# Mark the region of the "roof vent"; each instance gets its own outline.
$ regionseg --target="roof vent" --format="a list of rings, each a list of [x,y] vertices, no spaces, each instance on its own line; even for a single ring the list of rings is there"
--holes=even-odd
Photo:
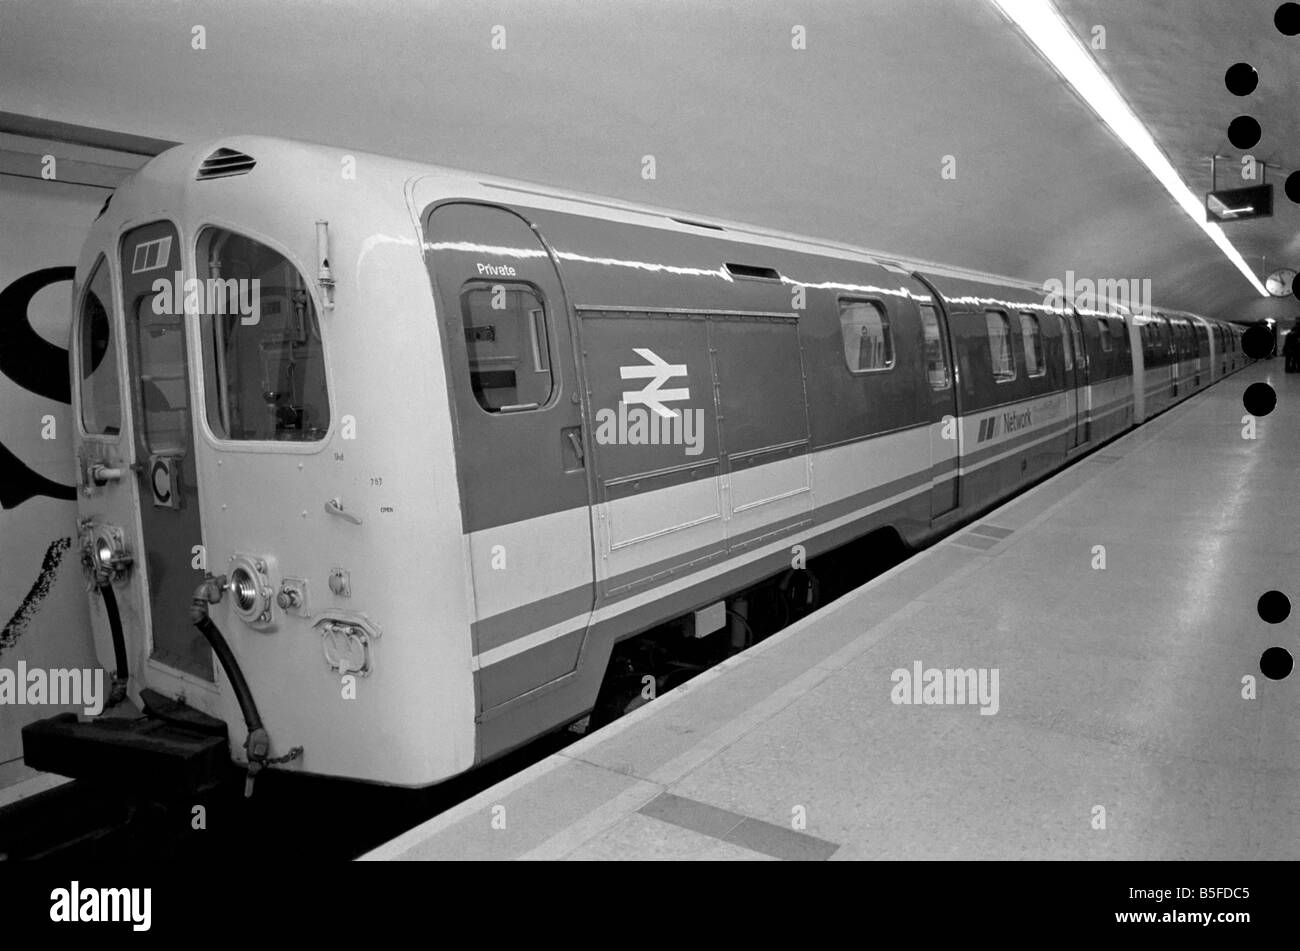
[[[719,231],[725,230],[722,226],[673,216],[669,216],[671,220],[681,224],[701,228]]]
[[[238,151],[226,148],[220,148],[207,157],[200,167],[196,179],[200,181],[246,174],[255,166],[255,160],[250,156]]]
[[[755,266],[728,262],[724,265],[728,273],[733,277],[737,277],[762,280],[780,281],[781,277],[775,269],[768,267]]]

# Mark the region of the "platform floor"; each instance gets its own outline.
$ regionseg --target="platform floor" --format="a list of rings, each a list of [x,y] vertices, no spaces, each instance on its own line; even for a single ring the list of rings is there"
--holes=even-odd
[[[1248,368],[1115,442],[843,599],[591,736],[373,851],[366,859],[848,859],[901,858],[1300,859],[1300,671],[1276,682],[1260,675],[1261,652],[1274,645],[1300,652],[1300,375],[1285,376],[1278,358]],[[894,704],[892,673],[920,662],[926,668],[997,668],[998,712],[985,716],[976,705]],[[1256,380],[1268,380],[1278,392],[1278,407],[1258,423],[1257,440],[1243,440],[1241,394]],[[1269,588],[1286,592],[1298,609],[1287,622],[1272,626],[1258,619],[1256,599]],[[1106,569],[1094,570],[1094,546],[1105,546]],[[1256,680],[1256,699],[1242,699],[1245,676]]]

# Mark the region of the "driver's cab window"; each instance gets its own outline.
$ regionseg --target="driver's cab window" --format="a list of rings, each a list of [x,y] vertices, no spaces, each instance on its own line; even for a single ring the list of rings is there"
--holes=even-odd
[[[461,293],[461,304],[471,388],[481,408],[490,413],[520,412],[541,408],[550,401],[555,384],[552,366],[551,337],[546,309],[536,291],[529,285],[473,282]]]
[[[323,346],[313,298],[301,273],[286,257],[264,244],[221,228],[207,228],[199,235],[196,268],[204,289],[200,318],[206,410],[209,425],[217,437],[245,441],[319,441],[325,437],[331,419]]]

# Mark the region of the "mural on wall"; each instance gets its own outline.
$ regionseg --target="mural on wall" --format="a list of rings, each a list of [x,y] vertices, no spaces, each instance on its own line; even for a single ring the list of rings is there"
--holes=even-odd
[[[64,183],[38,182],[5,176],[0,179],[0,205],[4,210],[4,228],[0,230],[0,669],[97,668],[90,628],[85,586],[76,551],[75,466],[72,447],[71,385],[67,352],[75,261],[87,230],[103,199],[103,191]],[[0,764],[21,758],[21,727],[29,722],[63,712],[64,706],[0,704]]]

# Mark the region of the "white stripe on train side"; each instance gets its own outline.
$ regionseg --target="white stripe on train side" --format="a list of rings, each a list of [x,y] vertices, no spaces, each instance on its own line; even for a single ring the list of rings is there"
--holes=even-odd
[[[588,567],[579,554],[588,554],[585,507],[474,533],[469,546],[480,558],[497,544],[509,551],[538,551],[538,556],[524,559],[525,567],[541,566],[537,573],[521,574],[492,613],[525,607],[571,589],[576,579],[588,578]],[[474,655],[473,669],[488,667],[585,627],[617,616],[863,518],[875,512],[927,493],[936,485],[953,477],[948,473],[832,519],[724,559],[605,606],[589,615],[582,613]],[[817,508],[843,500],[872,487],[917,475],[931,468],[929,425],[920,426],[817,451],[809,455],[815,478],[811,494]],[[1065,393],[1058,392],[959,418],[964,456],[981,448],[976,439],[981,421],[995,414],[1029,413],[1033,424],[1007,433],[999,431],[998,442],[1035,432],[1035,438],[959,470],[965,476],[1062,435],[1075,422],[1064,415]],[[661,534],[636,557],[619,563],[625,571],[691,552],[700,544],[697,533],[682,531],[672,546],[673,534]],[[687,483],[625,499],[653,511],[678,511],[679,500],[692,500],[707,483]],[[1118,388],[1129,395],[1096,399],[1092,422],[1112,415],[1132,401],[1130,377],[1102,381],[1090,387],[1108,395]],[[566,577],[541,556],[540,542],[554,547],[555,536],[547,534],[558,529],[570,531],[574,542],[564,559],[576,570]],[[721,497],[721,478],[713,478],[714,492]],[[616,575],[606,567],[598,582]],[[606,559],[598,552],[598,573]],[[692,518],[687,525],[701,524]]]

